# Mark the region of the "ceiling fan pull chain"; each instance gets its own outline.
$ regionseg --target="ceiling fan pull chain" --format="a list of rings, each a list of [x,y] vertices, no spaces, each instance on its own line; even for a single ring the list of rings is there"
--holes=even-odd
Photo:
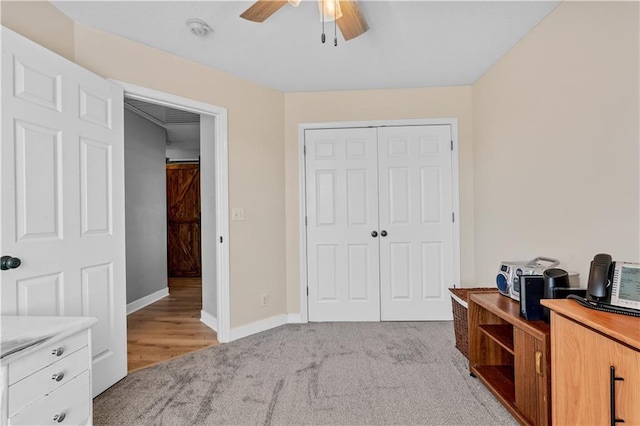
[[[325,31],[324,12],[324,0],[320,0],[321,2],[321,8],[320,6],[321,12],[322,31],[321,38],[321,42],[324,44],[326,40]]]
[[[337,17],[335,14],[337,14],[337,0],[334,0],[334,43],[334,47],[337,47]]]

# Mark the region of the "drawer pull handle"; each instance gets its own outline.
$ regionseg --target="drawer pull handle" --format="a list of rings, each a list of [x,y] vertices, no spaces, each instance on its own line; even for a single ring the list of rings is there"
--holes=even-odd
[[[610,425],[614,426],[618,423],[622,423],[626,422],[622,419],[617,418],[615,400],[616,402],[616,390],[615,385],[616,381],[624,381],[624,378],[616,376],[615,366],[610,366]]]
[[[64,349],[63,347],[60,347],[53,349],[51,353],[56,356],[60,356],[64,353]]]
[[[60,423],[65,420],[66,415],[64,412],[59,414],[54,415],[53,420],[59,423]]]
[[[52,380],[59,382],[64,378],[64,372],[59,372],[61,373],[53,374],[52,376]]]

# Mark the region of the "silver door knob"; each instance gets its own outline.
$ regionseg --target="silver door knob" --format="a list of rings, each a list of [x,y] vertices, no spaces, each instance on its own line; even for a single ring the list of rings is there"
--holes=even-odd
[[[382,230],[380,234],[382,237],[386,237],[388,235],[386,230]]]
[[[66,415],[64,412],[59,414],[54,415],[53,420],[56,422],[60,423],[65,420]]]
[[[5,270],[18,268],[21,264],[21,259],[10,256],[2,256],[0,259],[0,270]]]
[[[372,231],[371,234],[371,236],[375,238],[375,237],[379,236],[378,235],[377,231]]]

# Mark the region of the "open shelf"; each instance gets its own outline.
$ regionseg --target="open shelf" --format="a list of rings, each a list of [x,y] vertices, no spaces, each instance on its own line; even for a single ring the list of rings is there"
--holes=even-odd
[[[490,338],[496,342],[511,354],[514,354],[513,326],[510,324],[479,324],[478,326],[480,330]]]
[[[491,391],[521,425],[547,426],[551,424],[550,353],[549,325],[541,321],[527,321],[519,316],[519,303],[498,293],[470,293],[468,303],[469,357],[470,372]]]
[[[481,379],[490,390],[497,396],[505,402],[513,406],[515,403],[514,369],[515,367],[504,365],[489,365],[485,366],[475,366],[474,368],[476,376]]]

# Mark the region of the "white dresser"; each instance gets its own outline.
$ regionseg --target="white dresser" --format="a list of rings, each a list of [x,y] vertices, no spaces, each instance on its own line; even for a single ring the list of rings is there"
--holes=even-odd
[[[97,322],[96,318],[84,317],[58,317],[0,316],[1,340],[1,385],[0,389],[2,425],[79,425],[92,424],[91,346],[91,326]]]

